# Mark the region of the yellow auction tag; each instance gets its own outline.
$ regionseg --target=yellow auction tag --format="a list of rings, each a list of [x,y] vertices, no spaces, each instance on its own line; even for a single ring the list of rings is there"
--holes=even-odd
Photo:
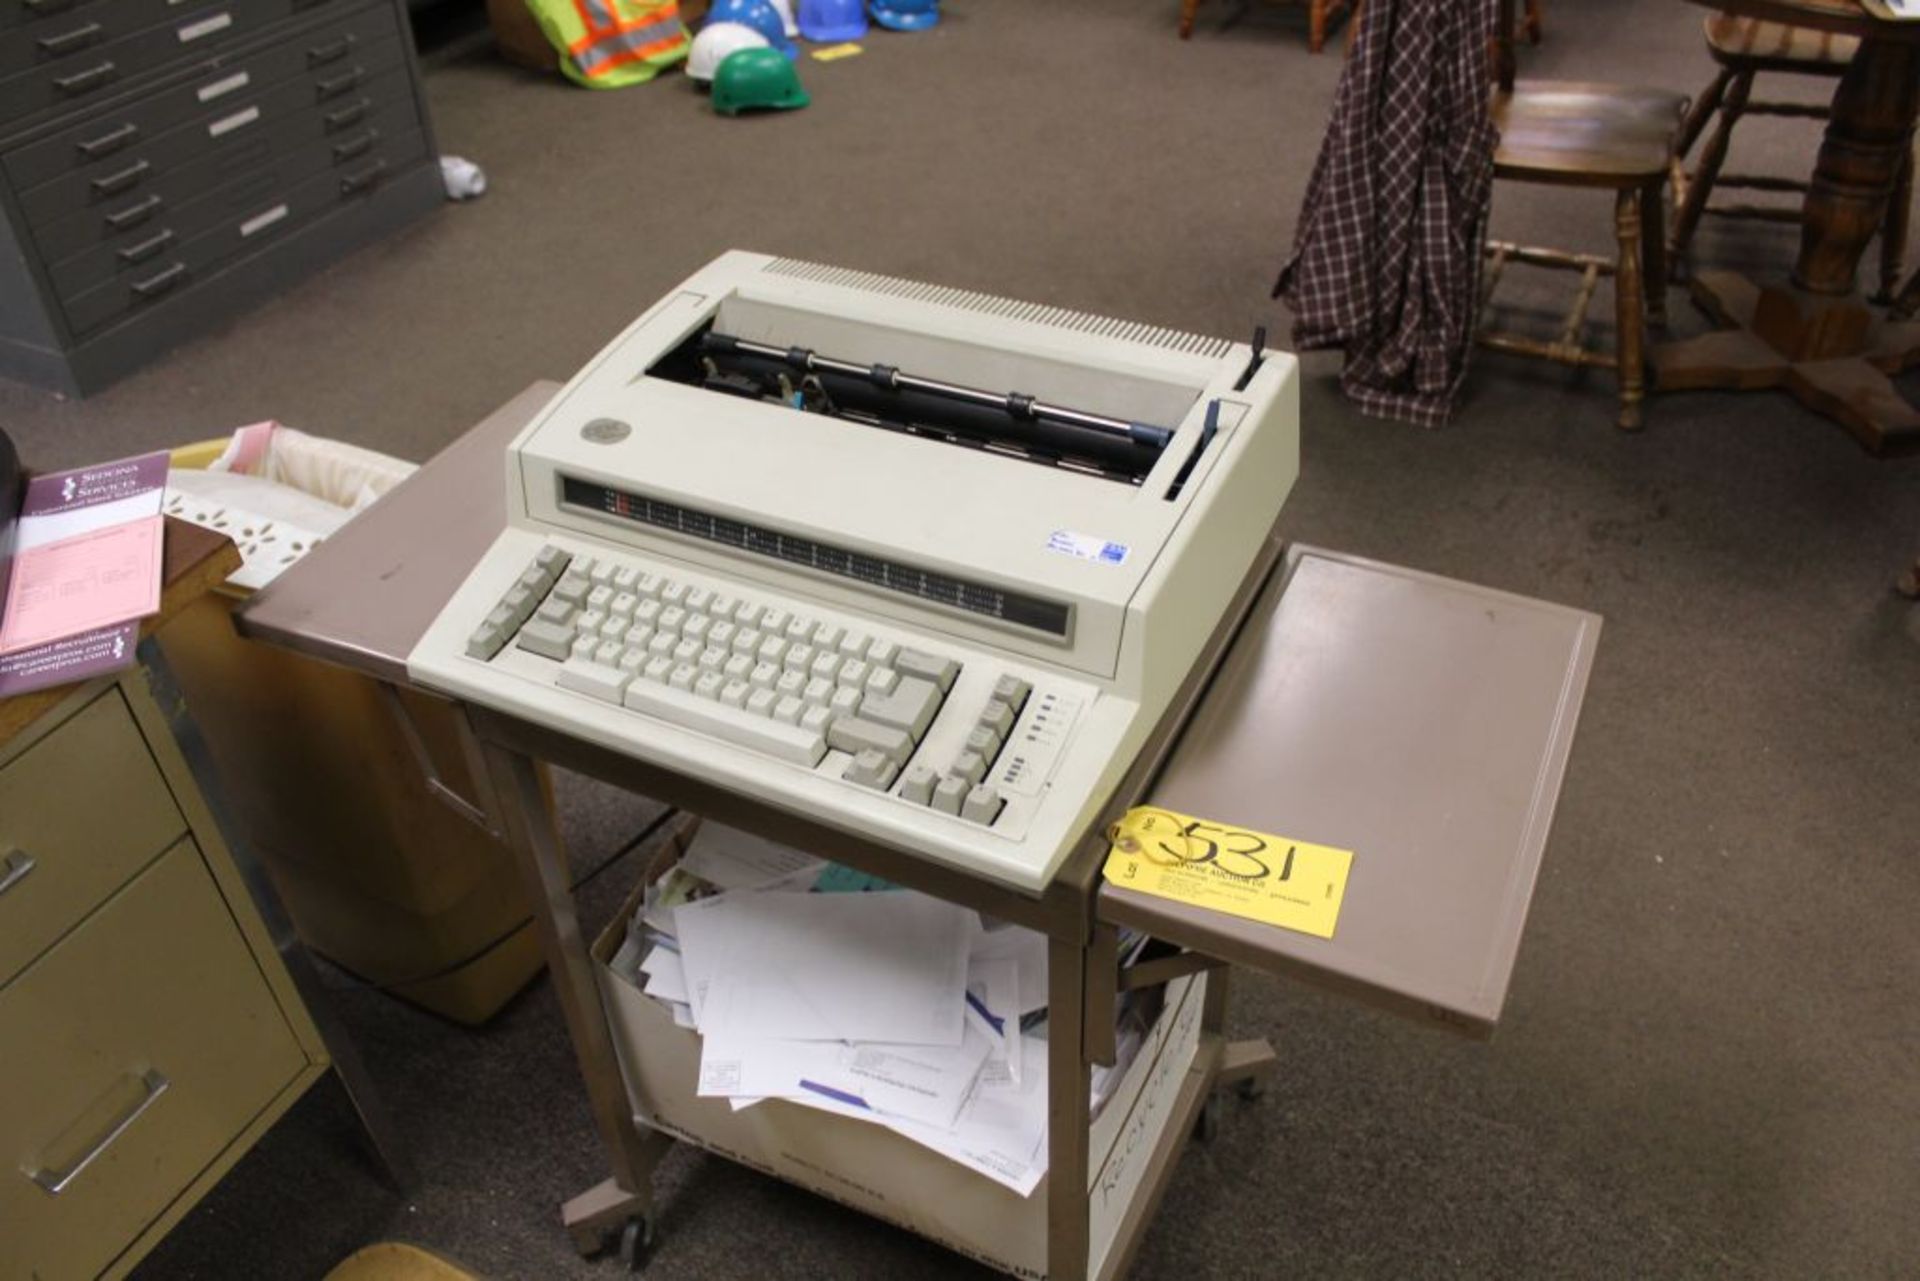
[[[851,42],[847,42],[813,50],[811,56],[816,60],[829,62],[859,55],[864,51],[862,46]]]
[[[1135,807],[1109,831],[1110,851],[1104,870],[1106,879],[1120,886],[1329,939],[1333,937],[1354,852],[1214,823],[1156,807]]]

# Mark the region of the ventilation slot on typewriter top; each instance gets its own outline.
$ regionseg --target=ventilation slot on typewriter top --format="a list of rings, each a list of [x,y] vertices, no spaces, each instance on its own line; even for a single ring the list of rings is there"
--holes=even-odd
[[[883,364],[862,364],[798,347],[786,348],[718,333],[710,327],[696,332],[647,371],[650,375],[724,394],[784,404],[792,408],[962,446],[969,446],[1134,485],[1141,485],[1174,435],[1170,429],[1049,403],[1018,392],[993,392],[941,380]]]

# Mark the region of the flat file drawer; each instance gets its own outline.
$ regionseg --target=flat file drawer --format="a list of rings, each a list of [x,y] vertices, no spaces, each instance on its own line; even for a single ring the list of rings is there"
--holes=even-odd
[[[0,119],[21,119],[48,108],[67,107],[107,95],[108,89],[180,60],[203,56],[263,29],[293,13],[293,0],[215,0],[200,4],[161,23],[90,48],[80,56],[65,58],[0,79]]]
[[[94,1278],[304,1070],[307,1059],[195,846],[184,839],[0,993],[0,1224],[0,1277]]]
[[[176,0],[116,0],[112,3],[85,6],[47,14],[43,21],[10,29],[0,28],[0,78],[69,59],[80,59],[104,44],[164,22],[181,13],[183,6]]]
[[[330,67],[248,98],[223,98],[202,117],[126,150],[109,161],[41,184],[18,199],[44,258],[57,262],[148,219],[148,214],[207,193],[264,155],[270,156],[331,131],[348,131],[365,111],[347,110],[357,102],[402,102],[413,116],[413,84],[401,62],[401,43],[394,37],[367,60],[337,67],[340,74],[358,73],[353,94],[336,94],[341,102],[320,102],[318,84],[327,82]]]
[[[256,193],[265,184],[282,191],[328,170],[355,171],[363,159],[374,155],[384,139],[403,137],[418,130],[419,120],[412,100],[398,101],[352,130],[300,143],[291,139],[263,134],[246,148],[228,157],[237,169],[269,166],[268,176],[252,174],[229,181],[230,187]],[[118,244],[96,246],[49,269],[56,294],[62,298],[76,297],[114,278],[137,275],[186,241],[231,221],[233,200],[223,186],[142,227],[139,234],[128,234]],[[203,174],[199,189],[204,191],[221,177],[218,173]]]
[[[317,25],[266,48],[241,55],[182,82],[105,107],[83,121],[10,151],[0,161],[17,191],[25,192],[70,171],[83,170],[93,179],[118,170],[132,149],[183,125],[196,122],[203,126],[225,116],[240,100],[314,71],[313,101],[323,100],[322,87],[334,85],[346,68],[334,68],[336,61],[357,62],[399,38],[393,8],[381,4]],[[333,96],[350,97],[351,86]]]
[[[362,198],[428,154],[425,133],[415,130],[399,137],[378,139],[355,163],[287,188],[275,165],[227,190],[222,201],[222,220],[215,229],[166,247],[164,254],[145,260],[141,272],[132,272],[61,302],[74,332],[87,333],[138,307],[147,306],[188,287],[225,264],[346,203]]]
[[[187,829],[118,688],[111,688],[0,769],[0,909],[0,986],[8,981]],[[4,1059],[12,1057],[17,1046],[0,1037]]]

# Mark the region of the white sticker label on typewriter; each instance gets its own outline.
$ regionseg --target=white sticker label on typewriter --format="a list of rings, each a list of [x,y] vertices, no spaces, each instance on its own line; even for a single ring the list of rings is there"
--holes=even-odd
[[[200,102],[205,103],[247,86],[251,83],[250,73],[242,71],[225,77],[201,88],[197,93],[197,97]]]
[[[996,765],[991,783],[1004,792],[1030,796],[1038,794],[1052,773],[1081,706],[1079,699],[1049,691],[1035,696],[1027,705]]]
[[[1127,545],[1068,530],[1056,530],[1048,538],[1047,549],[1085,560],[1115,565],[1123,565],[1131,552]]]
[[[261,112],[258,106],[251,106],[209,124],[208,132],[211,137],[217,138],[260,119]]]
[[[233,22],[232,14],[225,12],[221,12],[195,22],[189,23],[178,29],[177,35],[181,43],[188,43],[231,27]]]
[[[289,213],[289,206],[283,203],[254,216],[241,224],[239,229],[242,237],[248,237],[284,219]]]

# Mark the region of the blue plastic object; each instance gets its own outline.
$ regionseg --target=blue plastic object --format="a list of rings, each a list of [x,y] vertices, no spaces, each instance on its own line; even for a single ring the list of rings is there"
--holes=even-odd
[[[708,23],[733,22],[748,26],[763,35],[771,46],[779,50],[791,60],[798,60],[799,48],[786,34],[784,23],[777,9],[767,0],[714,0],[708,14]]]
[[[857,39],[867,34],[868,24],[861,0],[799,0],[797,23],[803,38],[817,42],[837,42]]]
[[[938,0],[870,0],[868,7],[874,21],[891,30],[911,32],[925,30],[935,25],[939,21]]]

